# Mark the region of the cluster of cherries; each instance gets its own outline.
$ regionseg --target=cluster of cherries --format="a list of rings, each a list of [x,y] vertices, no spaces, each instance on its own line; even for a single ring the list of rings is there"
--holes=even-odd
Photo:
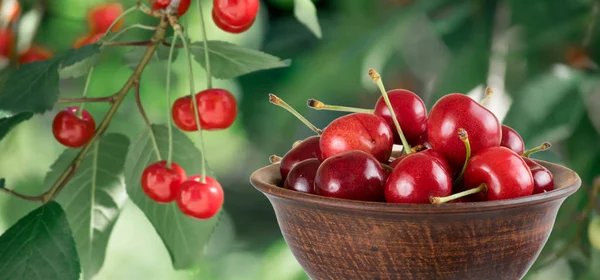
[[[397,203],[432,203],[490,201],[521,197],[553,190],[554,186],[552,172],[527,157],[532,153],[550,148],[548,142],[526,151],[523,140],[515,130],[500,123],[493,113],[466,95],[455,93],[444,96],[437,101],[428,114],[424,103],[419,96],[409,90],[397,89],[386,92],[380,77],[373,69],[368,73],[383,93],[372,110],[327,105],[311,98],[308,102],[309,107],[319,110],[332,110],[354,112],[334,120],[322,131],[312,125],[278,97],[270,95],[271,102],[289,110],[320,135],[310,137],[298,143],[281,158],[272,155],[271,162],[280,161],[280,171],[285,189],[343,199]],[[391,157],[393,144],[402,144],[404,153],[396,157]],[[493,92],[488,88],[483,103]]]

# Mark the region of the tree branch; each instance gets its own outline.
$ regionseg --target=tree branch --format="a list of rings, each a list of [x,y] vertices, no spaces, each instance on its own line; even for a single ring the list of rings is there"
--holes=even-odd
[[[91,97],[77,98],[66,98],[60,99],[59,98],[58,103],[97,103],[102,102],[113,103],[115,96],[116,95],[110,95],[112,96],[100,97],[95,97],[89,98]]]

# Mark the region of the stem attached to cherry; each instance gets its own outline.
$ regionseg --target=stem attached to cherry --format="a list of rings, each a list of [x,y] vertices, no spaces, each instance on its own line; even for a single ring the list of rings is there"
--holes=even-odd
[[[464,176],[467,166],[471,156],[471,149],[470,142],[468,136],[468,134],[466,130],[462,128],[458,128],[458,135],[463,143],[464,143],[466,152],[465,159],[461,172],[454,182],[454,184],[456,184],[461,181]]]
[[[330,105],[325,104],[322,102],[312,98],[307,100],[307,106],[316,110],[338,111],[342,112],[359,113],[372,113],[375,111],[374,110],[359,108],[348,107],[344,106]]]
[[[274,164],[280,162],[282,159],[283,158],[277,155],[271,155],[269,158],[270,163]]]
[[[289,105],[280,98],[275,95],[271,93],[269,95],[269,101],[273,104],[283,108],[295,116],[313,131],[318,134],[321,135],[323,131],[315,126],[303,116]]]
[[[172,145],[173,140],[172,136],[171,109],[170,88],[171,74],[172,61],[174,50],[174,45],[178,39],[179,33],[175,33],[173,38],[171,47],[169,53],[167,70],[166,89],[166,97],[168,113],[168,118],[167,122],[168,128],[168,136],[169,144],[168,148],[167,167],[171,169],[173,144]]]
[[[387,106],[395,126],[397,130],[403,145],[403,149],[407,155],[408,154],[412,153],[411,147],[408,143],[403,133],[400,125],[398,121],[388,96],[380,75],[373,69],[369,69],[369,75],[373,81],[378,87],[380,90],[383,98]]]
[[[132,12],[140,9],[140,5],[136,5],[126,10],[117,17],[111,24],[105,33],[104,33],[103,37],[105,37],[112,32],[113,27],[123,18],[128,14]]]
[[[430,202],[433,204],[441,204],[464,197],[470,195],[481,192],[487,192],[487,184],[483,183],[476,188],[471,189],[448,196],[444,197],[430,197]]]
[[[84,89],[82,96],[82,98],[86,98],[88,91],[89,85],[94,71],[94,67],[91,67],[89,70],[86,81]],[[85,102],[81,102],[77,112],[77,116],[78,118],[82,118],[83,110]]]
[[[212,88],[212,76],[210,62],[209,51],[207,34],[205,21],[204,20],[204,16],[202,12],[201,1],[198,1],[198,12],[200,16],[200,22],[201,24],[203,41],[205,58],[205,67],[207,78],[207,87],[208,89]]]
[[[151,125],[141,102],[140,93],[140,79],[138,79],[135,83],[135,98],[138,109],[143,119],[145,124],[148,128],[150,137],[152,141],[153,147],[154,150],[158,161],[162,160],[161,159],[160,151],[159,150],[155,136],[152,129]]]
[[[525,151],[521,156],[524,157],[528,157],[532,154],[538,152],[547,150],[552,146],[550,142],[545,142],[540,145],[531,149]]]
[[[486,87],[485,92],[485,97],[480,101],[480,105],[485,106],[485,105],[489,99],[493,96],[494,92],[492,88],[488,87]]]
[[[385,164],[382,163],[381,166],[385,169],[389,171],[393,171],[394,168],[392,166]]]

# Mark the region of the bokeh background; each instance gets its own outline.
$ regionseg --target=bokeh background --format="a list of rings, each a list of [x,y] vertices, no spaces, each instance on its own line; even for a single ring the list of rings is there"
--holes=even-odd
[[[527,279],[600,279],[600,247],[600,224],[593,181],[600,173],[600,79],[595,62],[600,56],[599,0],[496,1],[448,0],[315,0],[324,38],[318,39],[293,17],[293,0],[263,0],[256,23],[248,32],[240,35],[227,34],[208,21],[208,38],[228,41],[292,60],[291,67],[254,73],[231,81],[216,80],[214,85],[231,90],[239,100],[238,120],[229,130],[205,133],[207,156],[212,170],[225,188],[225,214],[208,246],[205,259],[197,268],[187,271],[173,271],[168,253],[142,212],[129,201],[110,238],[105,264],[95,279],[156,279],[297,280],[308,279],[291,254],[281,236],[270,203],[248,183],[253,171],[267,164],[270,154],[284,155],[294,141],[310,136],[312,132],[286,112],[267,103],[267,93],[274,92],[320,127],[324,127],[341,113],[312,111],[305,106],[307,98],[316,98],[327,103],[372,108],[379,95],[366,74],[368,68],[379,69],[387,88],[407,88],[419,94],[429,107],[442,95],[453,92],[465,93],[479,99],[487,85],[496,91],[488,106],[505,122],[519,131],[529,148],[548,140],[554,144],[551,150],[534,156],[569,166],[578,172],[584,181],[584,187],[565,202],[550,239]],[[45,189],[42,182],[49,167],[64,149],[53,140],[50,127],[55,111],[24,122],[0,143],[0,177],[5,177],[12,188],[33,194]],[[85,15],[88,9],[105,0],[23,0],[23,21],[29,21],[19,31],[19,48],[25,48],[33,41],[58,53],[70,48],[77,38],[87,33]],[[111,48],[103,63],[94,71],[89,96],[105,96],[116,92],[132,72],[123,62],[128,48]],[[141,87],[143,103],[152,123],[165,123],[168,119],[164,98],[166,63],[153,63],[144,74]],[[132,138],[145,128],[130,94],[108,131],[124,133]],[[0,232],[6,230],[35,205],[0,194]],[[175,60],[173,92],[179,97],[187,94],[188,76],[184,55]],[[193,41],[201,39],[199,18],[193,5],[183,20]],[[85,80],[62,80],[61,97],[80,96]],[[140,13],[127,18],[126,25],[136,23],[153,24],[155,20]],[[85,105],[98,120],[107,109],[104,104]],[[196,63],[194,77],[198,88],[206,83],[203,69]],[[137,30],[126,36],[131,40],[146,40],[152,33]],[[212,1],[203,0],[205,16],[209,20]],[[125,7],[135,4],[135,0],[122,0]],[[197,143],[198,137],[189,135]]]

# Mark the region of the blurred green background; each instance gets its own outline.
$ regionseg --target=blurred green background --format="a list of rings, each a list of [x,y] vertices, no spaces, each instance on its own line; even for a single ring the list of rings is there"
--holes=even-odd
[[[191,271],[173,271],[168,253],[150,224],[133,203],[128,202],[110,238],[104,266],[95,279],[154,279],[295,280],[308,279],[289,251],[279,231],[272,208],[267,199],[250,185],[248,179],[253,171],[267,164],[270,154],[284,155],[294,141],[310,136],[311,132],[289,114],[267,103],[267,93],[276,93],[321,128],[341,113],[311,111],[305,105],[306,99],[313,98],[329,103],[368,108],[373,106],[379,95],[366,74],[368,68],[377,68],[388,88],[407,88],[419,94],[430,107],[441,95],[453,92],[468,93],[479,99],[485,86],[494,87],[496,94],[488,105],[502,119],[521,133],[528,148],[549,140],[554,144],[552,150],[535,156],[563,164],[577,170],[585,186],[563,204],[552,236],[527,279],[600,279],[600,248],[594,247],[590,241],[600,239],[600,226],[589,226],[598,222],[596,196],[590,195],[595,177],[600,175],[600,76],[594,61],[600,57],[600,29],[596,27],[599,2],[594,0],[496,1],[452,0],[315,0],[324,37],[320,41],[293,17],[293,0],[263,0],[255,25],[245,34],[233,35],[219,30],[212,21],[208,22],[208,39],[228,41],[292,60],[291,67],[249,74],[233,81],[216,80],[214,85],[231,90],[238,99],[240,111],[236,122],[229,130],[205,133],[207,157],[211,168],[226,190],[225,215],[207,249],[205,261]],[[54,111],[27,121],[11,132],[0,144],[0,177],[5,177],[11,188],[31,193],[43,190],[43,176],[64,148],[53,140],[50,124],[60,105]],[[23,27],[19,34],[58,53],[70,48],[77,38],[86,34],[85,14],[87,9],[105,0],[23,0],[24,17],[40,18],[39,24]],[[132,72],[122,61],[129,48],[110,48],[93,75],[89,96],[106,96],[117,91]],[[144,74],[141,87],[142,99],[150,120],[156,124],[168,121],[165,93],[166,62],[150,64]],[[108,130],[125,134],[132,138],[145,128],[130,94]],[[2,194],[0,198],[0,232],[4,231],[30,210],[33,205]],[[178,97],[188,94],[186,58],[181,54],[175,62],[173,91]],[[82,78],[61,81],[61,97],[79,97],[86,81]],[[197,42],[201,38],[199,18],[193,5],[183,20],[192,39]],[[139,13],[127,18],[126,25],[139,22],[152,25],[156,21]],[[104,104],[85,105],[98,121],[107,109]],[[203,69],[196,63],[194,76],[198,90],[206,83]],[[126,34],[128,40],[146,40],[152,33],[138,31]],[[204,0],[202,4],[208,20],[212,1]],[[124,6],[129,7],[137,1],[123,0]],[[26,40],[19,40],[21,49],[30,43]],[[191,139],[198,144],[198,138],[191,134]]]

